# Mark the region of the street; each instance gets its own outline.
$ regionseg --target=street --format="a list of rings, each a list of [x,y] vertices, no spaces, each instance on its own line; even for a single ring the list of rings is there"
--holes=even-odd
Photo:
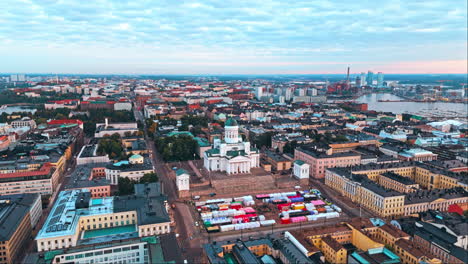
[[[158,175],[164,194],[168,196],[168,203],[177,205],[172,210],[175,223],[176,223],[174,232],[178,234],[179,244],[183,252],[185,257],[190,263],[200,259],[202,252],[200,237],[200,233],[196,231],[194,224],[195,221],[190,211],[190,206],[178,200],[177,189],[176,189],[174,172],[166,166],[164,162],[156,150],[154,143],[148,136],[145,120],[143,114],[135,109],[134,111],[135,119],[142,122],[144,126],[145,140],[150,153],[150,155],[155,172]]]

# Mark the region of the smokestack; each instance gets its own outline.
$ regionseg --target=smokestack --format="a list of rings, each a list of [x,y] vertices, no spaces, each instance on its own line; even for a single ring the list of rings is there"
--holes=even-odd
[[[350,68],[348,65],[347,70],[347,76],[346,81],[348,85],[349,83],[349,76],[350,72]]]

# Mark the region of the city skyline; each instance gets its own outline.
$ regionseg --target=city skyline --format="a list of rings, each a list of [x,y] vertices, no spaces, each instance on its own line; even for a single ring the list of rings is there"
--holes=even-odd
[[[449,5],[440,0],[428,1],[383,2],[297,1],[285,4],[280,1],[228,1],[221,4],[214,1],[188,1],[173,3],[169,1],[155,5],[147,1],[135,1],[129,4],[118,1],[104,0],[95,2],[59,1],[7,0],[0,14],[0,54],[2,61],[0,73],[151,74],[253,74],[343,74],[347,66],[351,66],[352,73],[372,71],[388,74],[426,74],[467,73],[466,1],[455,1]]]

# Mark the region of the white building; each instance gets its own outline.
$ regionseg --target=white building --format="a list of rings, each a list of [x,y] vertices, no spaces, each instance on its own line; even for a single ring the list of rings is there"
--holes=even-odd
[[[204,167],[210,171],[222,171],[228,174],[249,173],[251,168],[258,167],[260,166],[260,155],[258,150],[250,146],[250,142],[243,142],[241,137],[239,134],[239,128],[237,122],[231,118],[225,122],[225,136],[224,140],[218,139],[214,139],[213,149],[205,151],[204,158]]]
[[[148,242],[135,237],[134,239],[121,242],[118,241],[113,243],[109,243],[104,246],[98,247],[89,246],[85,247],[75,248],[71,250],[63,250],[55,256],[51,263],[56,264],[67,262],[78,264],[99,263],[103,263],[107,264],[114,263],[150,263],[150,255],[149,253],[150,247]]]
[[[132,106],[131,102],[116,102],[114,105],[114,110],[117,111],[123,110],[130,111],[132,110]]]
[[[189,179],[190,177],[187,171],[183,169],[178,169],[176,172],[176,184],[179,191],[187,191],[190,189],[189,184]]]
[[[263,87],[256,87],[255,90],[255,95],[256,99],[260,100],[262,98],[263,94]]]
[[[11,125],[13,128],[26,127],[30,127],[31,129],[35,129],[37,126],[35,121],[28,117],[23,117],[22,119],[13,121],[12,120]]]
[[[120,161],[106,166],[105,171],[106,178],[114,185],[118,185],[118,178],[128,178],[135,181],[139,181],[145,174],[150,173],[154,173],[153,167],[149,158],[145,159],[142,155],[135,154],[130,157],[128,161]]]
[[[311,96],[317,96],[318,94],[318,93],[317,89],[313,88],[311,90]]]
[[[309,177],[309,175],[310,165],[301,160],[297,160],[295,161],[294,162],[294,166],[293,168],[294,176],[299,179],[308,179]]]
[[[76,159],[77,165],[89,164],[96,163],[106,163],[110,162],[110,160],[107,154],[100,156],[97,155],[97,150],[98,146],[99,145],[96,144],[92,145],[87,145],[83,146]]]
[[[96,124],[96,128],[95,135],[96,138],[100,138],[106,136],[106,135],[110,136],[115,133],[119,134],[122,138],[125,134],[127,132],[133,133],[138,132],[138,128],[137,123],[133,122],[125,123],[108,123],[108,119],[106,118],[104,123],[100,123]]]

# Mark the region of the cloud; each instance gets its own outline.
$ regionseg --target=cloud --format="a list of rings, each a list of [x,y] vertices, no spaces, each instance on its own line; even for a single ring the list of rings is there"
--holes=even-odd
[[[0,63],[0,72],[49,70],[44,67],[33,68],[32,59],[42,60],[41,54],[45,57],[58,56],[59,52],[49,47],[60,47],[62,57],[55,59],[58,69],[67,69],[70,56],[80,50],[88,51],[75,59],[73,69],[88,72],[89,62],[96,56],[107,58],[92,64],[103,69],[112,69],[119,60],[132,61],[132,65],[140,63],[139,69],[153,71],[154,67],[143,60],[156,61],[160,63],[184,63],[189,71],[210,71],[212,67],[200,65],[200,60],[215,61],[227,72],[239,71],[238,66],[228,67],[229,63],[245,64],[252,73],[263,71],[268,68],[279,73],[290,69],[269,67],[265,64],[286,67],[299,67],[297,63],[293,65],[291,61],[301,63],[301,67],[312,66],[319,62],[330,62],[336,71],[342,71],[335,62],[381,62],[389,64],[397,61],[426,59],[436,61],[466,60],[466,38],[467,0],[453,0],[449,6],[445,0],[420,0],[397,1],[300,0],[292,1],[270,0],[198,0],[194,1],[108,0],[85,1],[77,0],[2,0],[0,4],[0,55],[5,63]],[[18,61],[16,54],[29,57]],[[431,64],[431,67],[441,67],[446,64]],[[196,69],[190,69],[188,65],[197,65]],[[180,69],[173,67],[174,74]]]

